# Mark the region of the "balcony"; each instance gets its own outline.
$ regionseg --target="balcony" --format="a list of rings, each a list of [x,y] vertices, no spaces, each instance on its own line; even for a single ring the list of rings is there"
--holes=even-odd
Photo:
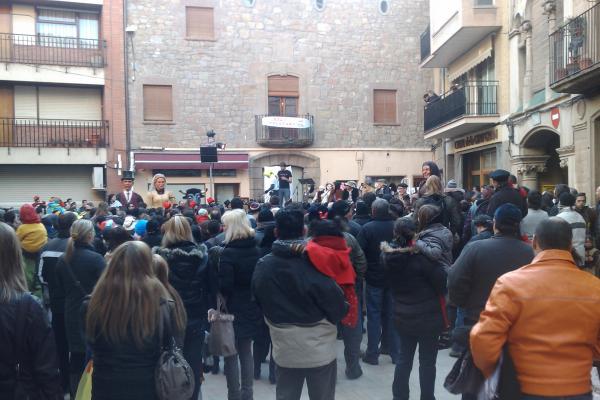
[[[466,82],[425,105],[424,110],[424,130],[426,139],[456,137],[476,130],[495,125],[498,121],[497,98],[498,81],[473,81]]]
[[[429,43],[425,42],[421,35],[421,68],[446,68],[455,60],[491,34],[502,28],[501,14],[490,0],[461,0],[457,2],[446,1],[442,2],[435,2],[437,7],[445,9],[435,10],[436,14],[446,16],[442,22],[430,27]],[[426,51],[427,44],[429,44],[429,54],[424,58]]]
[[[301,128],[274,126],[265,125],[263,118],[268,117],[267,115],[255,115],[256,142],[261,146],[275,148],[294,148],[307,147],[313,144],[314,138],[314,116],[309,114],[291,118],[292,122],[297,123],[299,119],[304,121],[308,126]]]
[[[96,68],[104,68],[106,64],[106,41],[99,40],[59,37],[36,35],[31,35],[0,33],[0,62],[5,63],[70,66]]]
[[[106,148],[109,143],[109,121],[83,120],[64,120],[42,119],[0,118],[0,147],[26,147],[49,148]]]
[[[597,89],[600,76],[600,2],[580,15],[574,18],[550,35],[550,80],[552,89],[560,93],[583,94]]]

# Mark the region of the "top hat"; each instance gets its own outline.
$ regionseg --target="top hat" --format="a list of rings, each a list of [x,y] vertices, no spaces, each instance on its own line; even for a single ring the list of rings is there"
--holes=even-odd
[[[134,178],[133,171],[124,170],[126,171],[123,171],[121,179],[122,181],[125,180],[132,180],[133,182]]]

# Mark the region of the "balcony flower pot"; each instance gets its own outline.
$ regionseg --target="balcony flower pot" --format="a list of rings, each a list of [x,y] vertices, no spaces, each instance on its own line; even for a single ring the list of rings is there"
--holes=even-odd
[[[585,57],[586,58],[582,58],[579,62],[579,66],[580,70],[584,70],[592,66],[593,65],[593,61],[591,58]]]
[[[555,71],[555,81],[558,81],[563,79],[567,77],[568,76],[568,72],[566,68],[557,68]]]

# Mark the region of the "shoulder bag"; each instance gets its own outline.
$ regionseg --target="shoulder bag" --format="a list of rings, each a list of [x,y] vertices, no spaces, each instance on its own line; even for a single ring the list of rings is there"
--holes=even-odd
[[[171,309],[168,305],[161,305],[160,310],[159,333],[159,340],[161,352],[155,371],[155,381],[157,397],[161,400],[182,399],[186,399],[191,397],[194,391],[195,385],[195,379],[193,371],[184,357],[181,350],[177,345],[173,334],[173,330],[171,320]]]

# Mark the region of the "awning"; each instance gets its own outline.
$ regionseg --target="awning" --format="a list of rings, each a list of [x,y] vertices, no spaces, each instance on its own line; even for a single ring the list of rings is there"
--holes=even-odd
[[[164,151],[162,152],[137,152],[134,154],[135,166],[136,169],[200,169],[208,170],[211,163],[202,163],[200,160],[200,153],[173,153]],[[223,170],[224,169],[248,169],[248,163],[249,157],[247,153],[226,153],[218,152],[218,162],[213,164],[213,169]]]
[[[453,81],[463,74],[467,72],[488,58],[492,56],[493,47],[492,38],[492,34],[485,38],[485,39],[458,58],[448,67],[448,80]]]

